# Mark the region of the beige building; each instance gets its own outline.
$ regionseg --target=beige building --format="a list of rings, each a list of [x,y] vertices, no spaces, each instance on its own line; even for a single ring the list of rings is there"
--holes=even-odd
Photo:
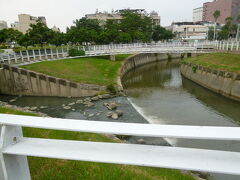
[[[44,17],[36,17],[26,14],[20,14],[18,15],[19,21],[20,22],[16,22],[11,25],[15,26],[14,28],[18,30],[23,33],[26,33],[28,29],[29,29],[31,24],[36,24],[38,20],[43,23],[46,24],[47,24],[46,22],[46,18]]]
[[[203,21],[203,7],[199,7],[201,8],[197,8],[193,9],[193,22],[199,22]]]
[[[119,22],[120,22],[121,18],[122,20],[121,12],[125,10],[118,10],[116,11],[111,13],[105,12],[98,12],[98,11],[94,14],[88,14],[84,16],[88,19],[91,19],[98,20],[101,26],[105,24],[107,20],[115,20]],[[160,25],[160,19],[161,19],[157,12],[153,11],[149,14],[148,15],[144,9],[129,9],[132,11],[137,13],[146,15],[151,18],[154,24],[156,25]]]
[[[5,29],[7,29],[8,28],[7,23],[8,22],[0,20],[0,30]]]
[[[184,40],[203,40],[207,39],[209,28],[206,26],[199,23],[187,22],[177,22],[172,24],[172,31],[176,36],[176,38]]]

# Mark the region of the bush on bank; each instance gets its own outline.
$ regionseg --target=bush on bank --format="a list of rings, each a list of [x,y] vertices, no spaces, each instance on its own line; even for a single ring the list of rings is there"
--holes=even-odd
[[[85,51],[84,50],[80,50],[72,48],[73,49],[70,49],[68,53],[70,57],[83,56],[85,56]]]

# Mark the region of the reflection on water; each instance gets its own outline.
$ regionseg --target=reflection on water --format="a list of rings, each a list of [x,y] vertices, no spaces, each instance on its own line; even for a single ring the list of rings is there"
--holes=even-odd
[[[134,105],[150,123],[161,124],[188,125],[219,126],[239,126],[240,122],[240,103],[228,99],[210,91],[182,77],[179,68],[179,61],[165,61],[152,64],[149,64],[138,68],[128,73],[123,79],[123,85],[125,88],[130,100]],[[171,144],[182,147],[202,148],[233,151],[240,151],[240,142],[230,141],[187,140],[185,139],[167,139]],[[215,178],[221,180],[239,180],[240,176],[218,175],[214,174]]]

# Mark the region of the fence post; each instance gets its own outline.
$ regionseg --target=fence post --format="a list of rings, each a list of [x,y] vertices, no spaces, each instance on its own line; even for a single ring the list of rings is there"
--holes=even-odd
[[[51,57],[53,60],[53,52],[51,47]]]
[[[15,63],[17,63],[17,57],[15,51],[14,54]]]
[[[48,50],[44,49],[46,61],[48,58],[48,56],[47,51]]]
[[[240,42],[237,42],[236,49],[237,52],[239,48],[239,44]]]
[[[34,61],[36,61],[35,50],[32,50]]]
[[[56,48],[56,52],[57,58],[59,58],[58,49],[59,48]]]
[[[9,53],[8,56],[8,64],[11,64],[11,59]]]
[[[39,60],[42,60],[41,51],[39,48],[38,52],[39,50]]]
[[[26,50],[27,58],[28,61],[30,61],[30,59],[29,55],[28,50]]]
[[[20,49],[20,54],[22,62],[24,62],[24,60],[23,55],[21,50]]]
[[[11,145],[16,143],[22,138],[23,138],[22,132],[22,128],[18,127],[2,125],[0,128],[1,135],[0,136],[0,179],[3,180],[11,180],[20,179],[29,180],[31,179],[28,164],[27,158],[26,156],[12,155],[7,155],[3,153],[3,149]]]
[[[233,51],[234,43],[232,41],[231,46],[231,51]]]

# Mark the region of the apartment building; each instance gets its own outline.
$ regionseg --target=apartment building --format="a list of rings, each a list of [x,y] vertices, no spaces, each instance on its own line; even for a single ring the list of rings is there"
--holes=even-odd
[[[174,22],[173,24],[172,22],[171,29],[174,34],[175,34],[177,39],[186,40],[203,40],[207,39],[209,28],[201,23],[185,22]]]
[[[193,22],[199,22],[203,21],[203,7],[201,7],[193,9]]]
[[[0,20],[0,30],[8,28],[7,23],[6,21]]]
[[[36,24],[38,20],[39,21],[43,23],[46,24],[47,24],[46,22],[46,18],[42,16],[38,17],[36,17],[26,14],[19,14],[18,16],[19,22],[12,23],[11,26],[13,28],[18,30],[23,33],[26,33],[28,29],[29,29],[31,24]]]
[[[213,15],[216,10],[218,10],[221,12],[221,16],[218,18],[217,23],[224,24],[225,24],[225,19],[228,17],[232,17],[234,21],[232,22],[237,23],[237,18],[240,14],[240,0],[215,0],[211,2],[207,2],[203,4],[203,21],[215,22]]]
[[[98,12],[98,11],[94,14],[87,14],[84,16],[88,19],[91,19],[98,20],[101,26],[105,24],[107,20],[115,20],[119,22],[121,21],[122,17],[121,13],[126,9],[121,9],[123,10],[112,11],[111,13],[105,12]],[[160,24],[161,19],[157,12],[153,11],[152,12],[148,14],[144,9],[127,9],[129,10],[136,13],[141,14],[147,15],[147,16],[151,18],[153,23],[156,25],[160,25]]]

